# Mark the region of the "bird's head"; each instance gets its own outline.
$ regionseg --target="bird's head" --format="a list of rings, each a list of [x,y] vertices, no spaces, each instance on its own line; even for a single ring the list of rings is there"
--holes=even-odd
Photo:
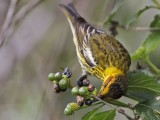
[[[119,98],[126,93],[127,87],[128,87],[127,76],[123,74],[119,74],[114,76],[108,75],[106,78],[106,80],[104,80],[100,89],[100,91],[98,95],[98,97],[103,98],[108,98],[117,99]]]

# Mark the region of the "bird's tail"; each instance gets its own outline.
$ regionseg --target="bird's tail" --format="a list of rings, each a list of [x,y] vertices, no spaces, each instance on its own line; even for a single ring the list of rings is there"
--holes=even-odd
[[[81,16],[79,14],[74,7],[72,3],[67,4],[66,5],[64,4],[59,4],[62,10],[65,15],[72,23],[73,25],[73,22],[77,19],[75,18],[79,18]]]
[[[82,46],[82,40],[84,39],[84,35],[81,33],[83,33],[80,28],[80,26],[84,24],[85,23],[87,22],[82,18],[74,7],[72,3],[68,3],[70,4],[60,4],[60,6],[63,12],[67,18],[69,22],[73,35],[73,39],[76,46],[79,47],[77,46]]]

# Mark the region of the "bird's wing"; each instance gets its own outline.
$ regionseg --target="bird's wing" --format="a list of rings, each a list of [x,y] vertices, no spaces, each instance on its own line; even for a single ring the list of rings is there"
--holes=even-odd
[[[129,55],[128,51],[124,48],[122,44],[118,42],[115,38],[112,37],[107,35],[106,33],[99,31],[96,28],[95,30],[85,36],[83,42],[83,52],[84,56],[89,62],[91,64],[94,66],[99,66],[99,67],[104,69],[109,66],[111,66],[119,68],[124,70],[128,70],[130,65],[131,64]]]

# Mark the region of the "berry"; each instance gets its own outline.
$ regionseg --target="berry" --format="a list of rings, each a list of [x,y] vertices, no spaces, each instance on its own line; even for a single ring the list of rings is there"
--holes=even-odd
[[[54,74],[54,77],[56,81],[60,81],[58,80],[62,79],[62,74],[59,72],[58,72]]]
[[[79,87],[83,86],[83,81],[79,81],[78,79],[77,84]]]
[[[65,79],[61,79],[59,82],[59,85],[61,89],[67,89],[69,85],[68,82],[69,81]]]
[[[54,81],[55,80],[54,73],[49,73],[48,78],[50,81]]]
[[[90,99],[86,99],[88,100],[85,100],[85,104],[89,106],[90,104],[91,106],[92,102]]]
[[[80,107],[81,106],[84,104],[84,97],[80,96],[78,96],[76,97],[77,103]]]
[[[67,115],[72,115],[73,113],[72,109],[68,107],[67,106],[64,110],[64,114]]]
[[[86,87],[81,87],[79,90],[79,95],[84,96],[88,94],[89,93]]]
[[[83,82],[83,86],[88,86],[90,83],[90,81],[86,79],[84,79]]]
[[[73,111],[78,109],[79,107],[80,106],[76,103],[72,102],[71,104],[70,102],[70,106]]]
[[[73,87],[71,91],[72,95],[78,95],[79,91],[78,87],[74,87],[74,89]]]
[[[69,103],[66,107],[67,108],[69,108],[73,111],[77,110],[79,107],[80,106],[76,103],[72,102],[73,103]]]
[[[54,84],[53,87],[54,92],[57,93],[61,92],[61,90],[58,84]]]
[[[90,92],[94,91],[95,87],[94,85],[90,84],[89,83],[88,87],[87,87],[89,92]]]

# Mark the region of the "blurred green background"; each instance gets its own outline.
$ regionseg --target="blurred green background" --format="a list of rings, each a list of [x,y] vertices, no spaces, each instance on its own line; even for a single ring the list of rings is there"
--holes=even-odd
[[[0,120],[79,120],[90,108],[78,111],[72,116],[67,117],[62,113],[67,103],[75,101],[75,98],[70,94],[69,90],[65,93],[55,95],[52,89],[52,83],[48,81],[47,77],[49,72],[56,72],[67,66],[73,71],[72,81],[73,85],[81,74],[81,69],[76,56],[75,47],[72,40],[72,34],[67,20],[61,11],[58,5],[60,3],[69,2],[65,0],[45,0],[33,9],[20,23],[12,37],[8,39],[0,51]],[[115,1],[107,0],[75,0],[75,7],[83,17],[93,25],[100,25],[111,11]],[[118,20],[121,24],[125,25],[128,19],[135,14],[138,10],[143,8],[147,5],[152,4],[151,0],[125,0],[124,4],[121,7],[113,19]],[[149,33],[148,31],[127,31],[122,29],[118,29],[119,33],[117,39],[127,48],[130,53],[133,53],[138,47],[142,41],[146,38]],[[156,13],[160,14],[157,10],[151,9],[144,13],[132,27],[140,26],[141,27],[147,27],[153,19]],[[11,0],[0,0],[0,31],[4,22],[9,4]],[[160,47],[152,54],[151,58],[154,64],[160,67],[159,58],[159,54],[158,50]],[[91,77],[90,78],[95,86],[99,87],[101,83],[97,78]],[[117,120],[124,120],[124,117],[118,115]],[[109,29],[106,27],[98,26],[106,31]],[[21,1],[24,5],[29,1],[23,0]],[[132,69],[136,68],[135,67],[134,61],[131,68]]]

